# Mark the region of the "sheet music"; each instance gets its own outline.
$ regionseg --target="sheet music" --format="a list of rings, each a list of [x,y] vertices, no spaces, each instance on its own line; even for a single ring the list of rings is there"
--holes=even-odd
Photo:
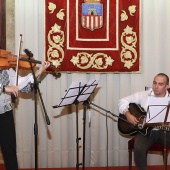
[[[146,123],[163,123],[165,119],[166,114],[168,107],[167,107],[170,101],[170,97],[150,97],[148,103],[148,109],[146,117]],[[170,122],[170,114],[168,114],[167,122]]]
[[[79,93],[82,89],[86,83],[87,82],[72,82],[68,89],[65,93],[63,98],[67,97],[67,100],[62,100],[59,105],[68,105],[73,103]]]
[[[94,80],[89,80],[85,86],[85,87],[82,93],[79,97],[78,100],[79,102],[87,100],[88,98],[92,93],[97,85],[98,85],[99,80],[100,79],[96,80],[92,79]]]
[[[75,101],[76,100],[79,102],[87,100],[88,98],[92,93],[98,84],[99,78],[98,80],[94,79],[90,80],[86,82],[72,82],[67,91],[66,91],[64,96],[59,104],[60,105],[54,106],[53,106],[54,108],[57,107],[63,106],[71,104],[73,104]]]

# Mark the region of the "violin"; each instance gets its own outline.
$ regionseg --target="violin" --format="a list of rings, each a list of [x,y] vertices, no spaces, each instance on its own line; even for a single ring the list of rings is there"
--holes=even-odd
[[[12,54],[11,53],[11,52],[1,49],[0,50],[0,69],[4,69],[15,68],[17,64],[17,56]],[[32,56],[30,60],[29,57],[25,54],[21,54],[19,58],[19,69],[24,70],[30,70],[31,68],[30,62],[31,62],[33,67],[37,66],[35,65],[38,64],[42,64],[42,62],[34,59]],[[45,72],[50,73],[54,73],[59,72],[59,68],[57,68],[53,65],[51,64]]]

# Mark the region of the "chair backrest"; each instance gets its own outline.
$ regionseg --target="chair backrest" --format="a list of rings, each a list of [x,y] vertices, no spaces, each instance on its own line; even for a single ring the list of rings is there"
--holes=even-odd
[[[145,91],[152,89],[150,88],[152,87],[145,86]]]
[[[153,87],[146,86],[145,87],[145,91],[149,90]],[[170,88],[167,89],[167,90],[169,93],[170,95]]]

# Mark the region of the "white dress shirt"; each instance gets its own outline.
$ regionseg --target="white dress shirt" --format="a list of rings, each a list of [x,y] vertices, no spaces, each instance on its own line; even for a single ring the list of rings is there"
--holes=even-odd
[[[123,98],[119,100],[118,104],[119,112],[119,113],[124,114],[126,110],[127,111],[129,107],[130,102],[131,103],[134,103],[139,104],[146,112],[148,108],[149,98],[151,97],[155,97],[154,95],[154,91],[153,93],[152,89],[147,90],[149,91],[145,91],[137,92],[129,96]],[[165,97],[169,97],[169,94],[167,90]]]

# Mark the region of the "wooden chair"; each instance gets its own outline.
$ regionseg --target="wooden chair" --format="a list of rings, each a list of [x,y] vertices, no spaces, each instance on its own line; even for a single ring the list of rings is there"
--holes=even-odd
[[[148,150],[150,153],[150,151],[153,152],[151,151],[157,152],[161,152],[163,156],[163,161],[165,164],[165,170],[167,170],[167,160],[168,154],[170,150],[170,147],[167,147],[166,145],[166,149],[165,149],[163,144],[156,143],[152,145]],[[134,138],[133,138],[129,140],[128,143],[129,159],[129,170],[132,170],[132,152],[134,149]],[[164,156],[165,154],[165,158]]]

